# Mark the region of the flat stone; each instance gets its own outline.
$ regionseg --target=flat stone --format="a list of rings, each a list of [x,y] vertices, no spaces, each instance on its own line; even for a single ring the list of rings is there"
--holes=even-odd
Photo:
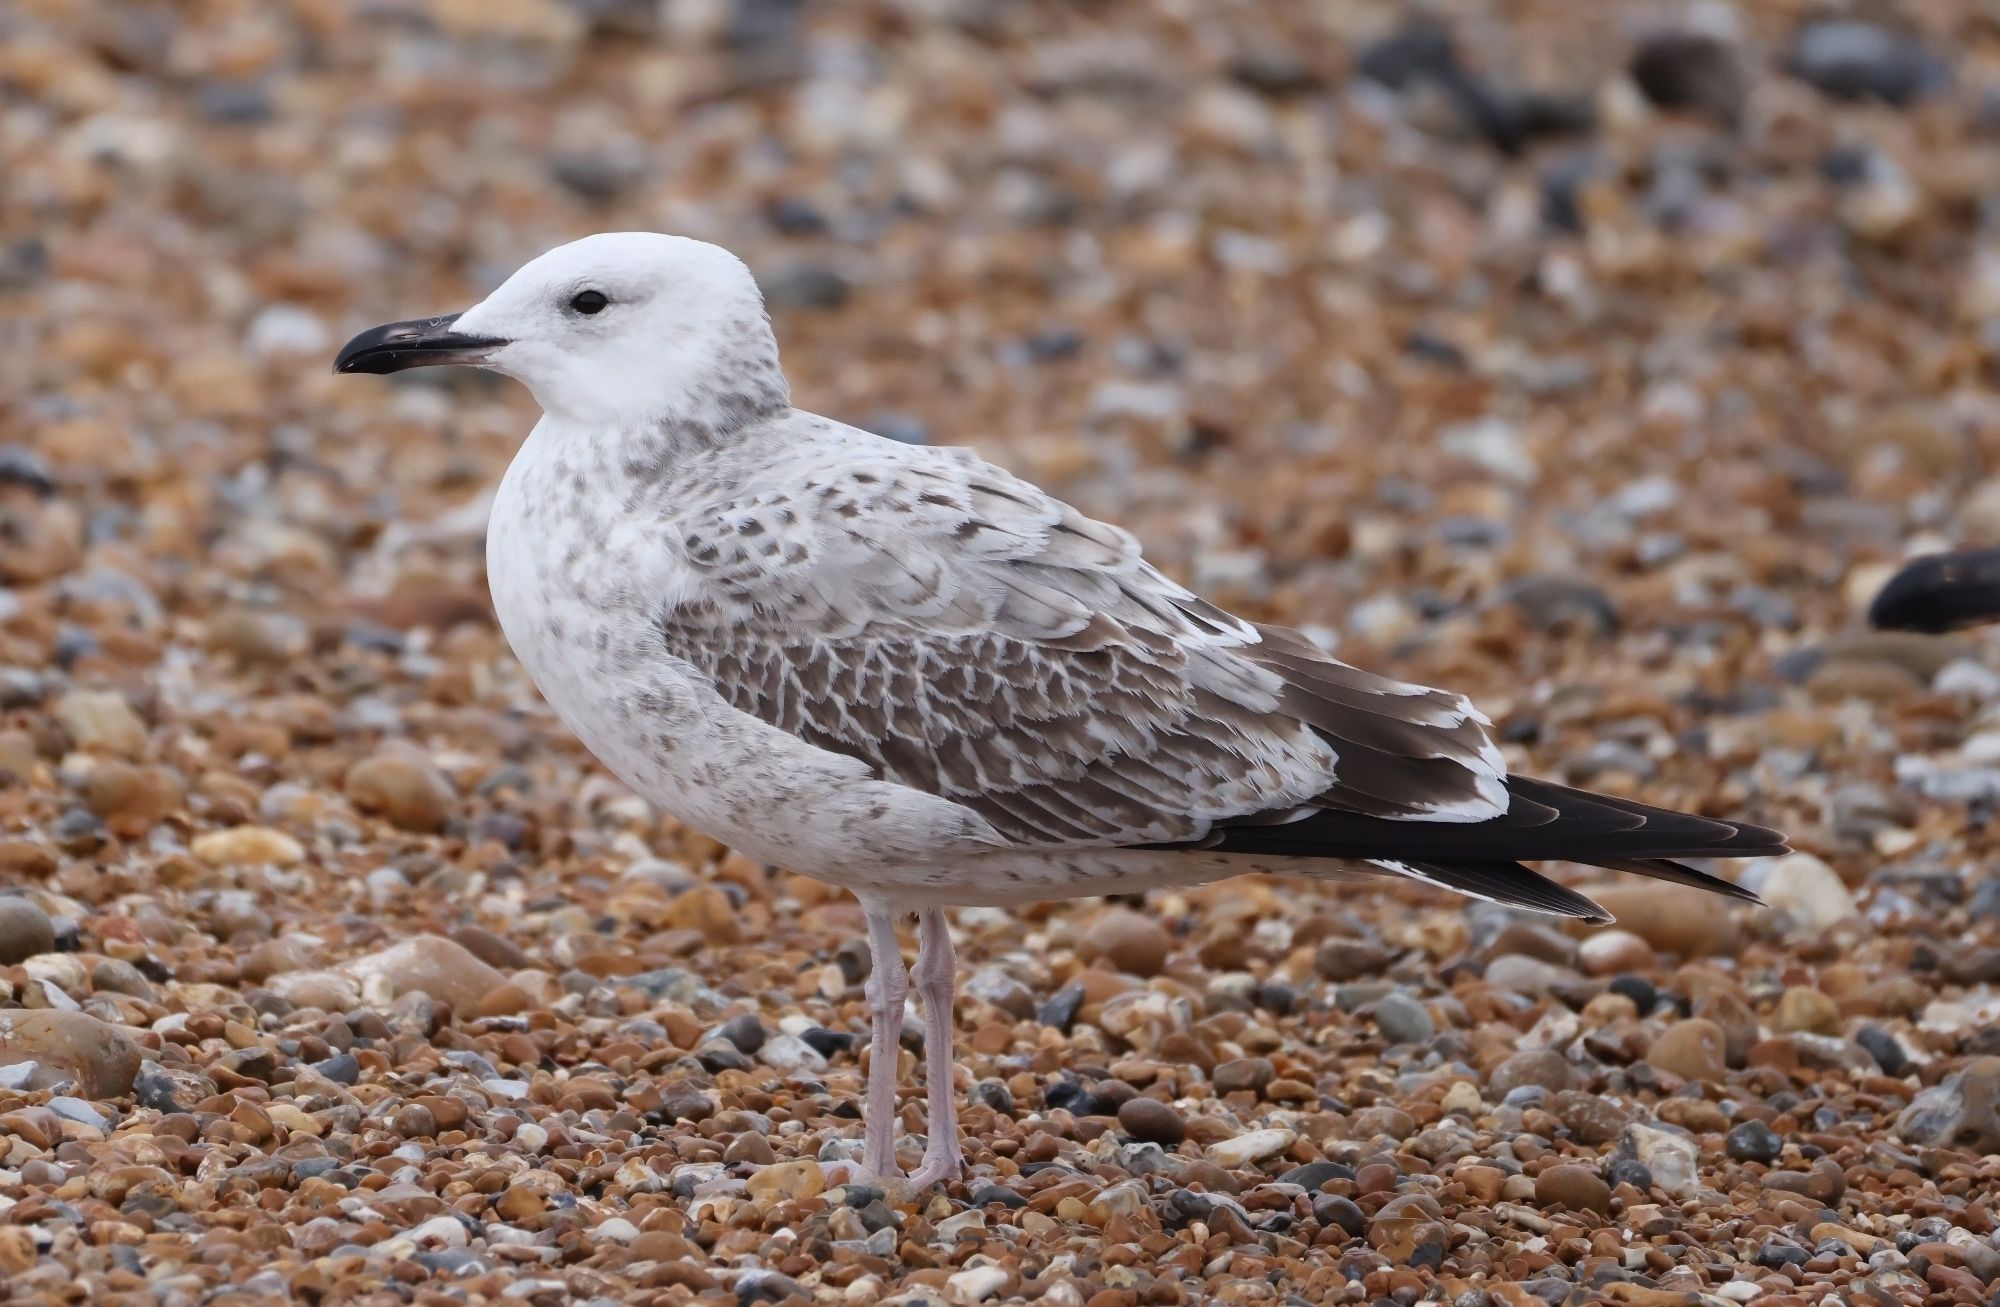
[[[82,1095],[95,1101],[128,1095],[142,1061],[139,1046],[126,1032],[86,1013],[48,1009],[0,1011],[0,1065],[30,1061],[74,1075]]]
[[[487,994],[506,982],[506,977],[457,942],[439,935],[424,935],[407,939],[341,965],[338,971],[358,983],[365,1000],[378,991],[385,1000],[420,991],[435,1000],[469,1012]]]
[[[1296,1132],[1285,1128],[1266,1128],[1248,1132],[1210,1146],[1207,1150],[1208,1159],[1224,1169],[1237,1170],[1282,1153],[1297,1140]]]

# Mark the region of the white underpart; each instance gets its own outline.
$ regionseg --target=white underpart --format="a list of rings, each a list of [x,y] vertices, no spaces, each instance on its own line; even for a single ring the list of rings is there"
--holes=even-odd
[[[1135,540],[963,451],[905,446],[792,408],[759,293],[746,268],[725,250],[680,238],[631,233],[589,238],[539,257],[457,321],[456,331],[503,340],[487,364],[525,383],[545,410],[498,488],[486,537],[489,579],[504,634],[550,704],[598,758],[660,809],[756,858],[848,886],[867,907],[880,983],[871,994],[880,1038],[900,1028],[903,984],[892,919],[910,911],[1192,884],[1257,869],[1345,874],[1323,861],[1130,847],[1200,841],[1244,818],[1306,816],[1318,809],[1461,823],[1505,812],[1504,760],[1464,700],[1346,669],[1291,633],[1260,629],[1209,606],[1145,563]],[[922,1176],[953,1174],[960,1158],[951,1118],[949,943],[942,916],[928,911],[920,981],[932,1040],[933,1132]],[[877,1073],[870,1087],[870,1165],[893,1170],[893,1079]],[[1353,760],[1371,751],[1417,787],[1406,792]],[[586,289],[609,301],[600,313],[575,307]],[[1312,708],[1289,700],[1312,684]]]

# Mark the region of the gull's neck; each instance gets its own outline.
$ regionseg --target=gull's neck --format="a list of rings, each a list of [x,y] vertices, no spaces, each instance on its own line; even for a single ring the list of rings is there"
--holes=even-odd
[[[564,404],[548,407],[536,441],[573,464],[579,460],[596,480],[656,485],[688,462],[741,445],[750,431],[767,425],[790,411],[789,389],[767,320],[761,314],[679,342],[665,350],[645,381],[651,395],[639,403],[631,395],[564,395]]]

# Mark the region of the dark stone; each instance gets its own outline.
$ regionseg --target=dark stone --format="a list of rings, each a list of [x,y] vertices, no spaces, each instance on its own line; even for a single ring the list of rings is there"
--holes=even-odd
[[[1006,1084],[1000,1080],[988,1078],[976,1084],[971,1093],[972,1101],[982,1104],[1004,1115],[1011,1115],[1016,1107],[1013,1095]]]
[[[1733,48],[1713,35],[1697,32],[1664,29],[1640,39],[1629,66],[1630,75],[1649,101],[1664,109],[1700,113],[1726,124],[1736,124],[1742,110],[1747,88],[1744,68]]]
[[[1319,1194],[1313,1200],[1313,1211],[1315,1219],[1324,1227],[1339,1226],[1350,1238],[1360,1238],[1366,1233],[1369,1223],[1367,1214],[1351,1199],[1337,1195]]]
[[[1068,360],[1080,354],[1085,344],[1084,336],[1074,328],[1054,327],[1031,333],[1021,339],[1020,344],[1026,358],[1030,363],[1046,363]]]
[[[36,451],[18,444],[0,445],[0,485],[23,487],[44,498],[51,496],[56,492],[57,487],[45,461]]]
[[[1966,908],[1974,921],[2000,919],[2000,876],[1980,881],[1972,892]]]
[[[1317,89],[1324,83],[1322,77],[1291,47],[1275,44],[1263,44],[1239,53],[1230,65],[1230,77],[1238,83],[1261,94],[1274,98],[1301,95]]]
[[[218,1091],[214,1082],[194,1069],[185,1067],[170,1068],[156,1061],[141,1062],[133,1081],[133,1095],[138,1106],[168,1113],[191,1111],[194,1106]]]
[[[1878,99],[1900,107],[1943,88],[1949,79],[1945,65],[1914,36],[1861,20],[1827,19],[1809,22],[1798,32],[1786,63],[1786,70],[1832,98],[1848,100]]]
[[[42,238],[30,236],[15,240],[0,247],[0,290],[23,290],[35,285],[47,275],[50,265],[47,247]]]
[[[1633,1003],[1642,1017],[1650,1014],[1659,1003],[1659,992],[1653,983],[1640,976],[1625,974],[1613,978],[1608,987],[1611,992],[1627,996]]]
[[[719,1028],[718,1034],[746,1054],[754,1054],[765,1044],[767,1033],[760,1019],[754,1014],[746,1013],[730,1019]]]
[[[1621,1184],[1629,1184],[1642,1193],[1649,1192],[1655,1181],[1650,1169],[1635,1157],[1621,1157],[1613,1160],[1605,1170],[1605,1178],[1614,1188]]]
[[[1370,43],[1361,50],[1356,61],[1356,71],[1363,78],[1397,90],[1407,89],[1426,79],[1446,81],[1459,73],[1458,58],[1450,32],[1435,23],[1419,21],[1407,25],[1393,34]]]
[[[1741,1123],[1729,1130],[1724,1141],[1728,1156],[1737,1161],[1753,1161],[1767,1164],[1777,1159],[1783,1151],[1783,1139],[1765,1123],[1753,1120]]]
[[[1620,621],[1618,611],[1608,596],[1598,587],[1570,577],[1548,573],[1525,578],[1507,586],[1502,594],[1503,601],[1523,613],[1533,625],[1544,631],[1605,636],[1617,631]]]
[[[836,269],[819,264],[798,263],[774,271],[759,280],[769,308],[776,310],[801,309],[834,309],[844,305],[852,293],[852,283]]]
[[[1876,1025],[1870,1024],[1861,1027],[1855,1034],[1855,1042],[1874,1059],[1884,1074],[1893,1077],[1901,1077],[1908,1072],[1910,1065],[1907,1054],[1893,1034]]]
[[[809,1027],[797,1037],[822,1056],[830,1059],[852,1051],[860,1041],[858,1036],[852,1032],[836,1031],[821,1027]]]
[[[1065,1078],[1056,1081],[1046,1086],[1043,1091],[1044,1106],[1049,1110],[1067,1110],[1078,1116],[1092,1115],[1092,1096],[1089,1089],[1077,1080]]]
[[[695,1057],[702,1067],[712,1075],[725,1070],[745,1071],[752,1070],[756,1065],[754,1061],[735,1046],[721,1040],[713,1040],[696,1050]]]
[[[771,1271],[750,1271],[739,1278],[736,1285],[736,1300],[740,1307],[754,1307],[758,1304],[778,1304],[794,1298],[809,1298],[802,1286],[789,1277]]]
[[[1073,982],[1055,993],[1042,1006],[1037,1016],[1041,1024],[1069,1033],[1085,998],[1085,992],[1081,983]]]
[[[1355,1173],[1352,1168],[1332,1161],[1319,1160],[1296,1167],[1278,1176],[1276,1182],[1297,1185],[1309,1191],[1316,1191],[1329,1182],[1335,1180],[1353,1180]]]
[[[1780,1269],[1788,1265],[1803,1267],[1814,1256],[1810,1250],[1793,1244],[1773,1240],[1762,1245],[1752,1257],[1756,1265],[1770,1269]]]
[[[1178,1147],[1186,1136],[1186,1121],[1181,1112],[1170,1104],[1151,1097],[1135,1096],[1119,1106],[1117,1115],[1120,1128],[1135,1140],[1171,1148]]]
[[[193,106],[201,117],[211,122],[228,125],[252,125],[268,121],[273,116],[274,106],[269,87],[262,82],[231,79],[202,81],[193,91]]]
[[[854,1183],[841,1187],[845,1206],[859,1210],[882,1201],[885,1195],[883,1189],[863,1183]]]
[[[802,198],[785,196],[773,199],[764,206],[764,217],[778,234],[793,237],[824,235],[830,226],[824,213],[810,201]]]
[[[103,848],[109,839],[109,831],[98,818],[85,809],[73,808],[63,813],[54,824],[51,834],[57,846],[65,852],[78,856],[94,853]]]
[[[1028,1199],[1012,1190],[991,1182],[984,1182],[971,1189],[968,1196],[968,1205],[974,1208],[982,1208],[996,1203],[1010,1209],[1018,1209],[1027,1206]]]

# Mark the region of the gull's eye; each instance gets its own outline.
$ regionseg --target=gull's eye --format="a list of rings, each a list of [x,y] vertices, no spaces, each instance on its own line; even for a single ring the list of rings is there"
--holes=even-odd
[[[579,292],[570,299],[569,308],[583,315],[594,315],[602,311],[610,302],[607,296],[596,290],[586,290]]]

